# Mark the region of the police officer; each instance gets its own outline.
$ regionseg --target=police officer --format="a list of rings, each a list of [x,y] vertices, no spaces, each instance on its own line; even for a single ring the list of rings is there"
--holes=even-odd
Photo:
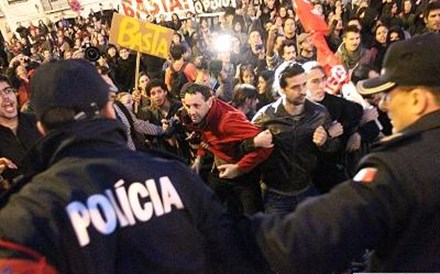
[[[430,33],[405,41],[393,43],[384,59],[383,70],[381,76],[359,83],[359,91],[363,94],[382,93],[381,107],[388,112],[394,128],[394,135],[380,142],[376,148],[360,162],[358,171],[354,178],[338,186],[327,195],[310,199],[299,206],[296,211],[285,217],[256,215],[251,220],[251,227],[255,233],[256,243],[267,260],[278,273],[330,273],[347,269],[352,258],[359,256],[366,248],[374,250],[370,263],[370,272],[438,272],[440,268],[440,169],[440,52],[440,34]]]
[[[39,68],[31,81],[33,96],[32,104],[38,119],[38,128],[46,136],[33,153],[34,169],[37,174],[15,194],[1,197],[0,224],[0,238],[32,249],[45,256],[48,262],[61,273],[209,273],[216,271],[228,273],[259,273],[264,270],[243,248],[236,229],[211,191],[184,166],[176,161],[156,158],[147,154],[131,151],[127,147],[123,129],[116,119],[112,103],[109,99],[109,87],[91,64],[84,60],[66,60],[46,64]],[[0,248],[0,258],[9,258],[15,254],[9,250]]]

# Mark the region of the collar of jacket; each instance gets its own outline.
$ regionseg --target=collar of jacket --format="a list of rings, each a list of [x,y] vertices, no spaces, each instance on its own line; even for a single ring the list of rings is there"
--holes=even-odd
[[[224,102],[219,99],[213,98],[212,106],[211,107],[205,117],[201,122],[198,127],[201,129],[210,128],[214,127],[219,123],[222,116],[225,112],[233,111],[234,112],[238,112],[238,110],[237,110],[228,104]]]
[[[403,131],[392,135],[385,138],[378,142],[373,145],[373,149],[376,151],[380,151],[384,149],[395,145],[400,143],[404,141],[415,137],[424,132],[434,129],[440,128],[440,110],[437,110],[422,117]]]
[[[273,105],[274,111],[277,117],[286,117],[300,119],[308,114],[312,109],[311,110],[311,105],[315,105],[317,104],[313,102],[306,98],[304,102],[304,106],[303,111],[299,114],[295,115],[291,115],[291,114],[287,112],[283,104],[283,98],[279,98],[278,100],[273,103]]]
[[[43,138],[30,150],[25,159],[32,168],[33,173],[38,173],[45,170],[56,162],[64,157],[74,155],[81,155],[100,148],[110,148],[126,146],[127,138],[126,134],[122,125],[119,121],[108,119],[93,119],[91,120],[78,121],[67,124],[60,129],[50,130],[47,135]]]

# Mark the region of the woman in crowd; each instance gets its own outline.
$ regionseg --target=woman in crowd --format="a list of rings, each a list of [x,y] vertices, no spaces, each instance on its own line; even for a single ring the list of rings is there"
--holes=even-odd
[[[384,25],[378,25],[374,32],[374,39],[372,45],[370,49],[375,55],[373,63],[373,68],[378,72],[380,72],[382,65],[383,59],[385,55],[385,53],[388,47],[387,40],[388,28]]]
[[[173,13],[171,17],[170,28],[171,28],[177,31],[180,30],[180,29],[182,25],[181,21],[178,15],[176,14],[178,13]]]
[[[274,75],[273,71],[266,70],[268,71],[264,71],[259,75],[257,88],[258,92],[257,96],[258,100],[257,106],[257,110],[266,105],[275,101],[276,97],[273,90]]]
[[[255,86],[256,84],[256,75],[252,67],[252,66],[247,65],[249,66],[240,66],[240,68],[238,71],[239,75],[238,76],[238,82],[241,84],[249,84]]]
[[[139,73],[138,82],[138,89],[133,91],[132,96],[133,94],[133,99],[138,108],[144,108],[149,106],[151,102],[150,98],[147,94],[146,89],[147,84],[150,82],[150,78],[148,74],[145,72],[141,72]],[[137,112],[136,106],[134,112]]]

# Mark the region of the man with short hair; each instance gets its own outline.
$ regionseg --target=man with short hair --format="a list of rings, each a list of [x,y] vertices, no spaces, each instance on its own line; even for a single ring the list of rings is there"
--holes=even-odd
[[[339,47],[336,53],[345,69],[348,71],[352,71],[359,63],[363,64],[367,64],[372,61],[372,57],[368,50],[364,49],[361,44],[361,35],[360,31],[357,26],[352,25],[345,28],[343,34],[343,43]]]
[[[286,61],[296,61],[297,55],[296,44],[292,41],[288,40],[283,36],[277,36],[277,26],[272,26],[269,33],[267,44],[268,48],[266,56],[266,60],[268,69],[274,70],[281,64]],[[274,48],[276,47],[277,39],[280,37],[284,38],[278,48]]]
[[[297,29],[295,19],[290,17],[288,17],[284,22],[283,28],[284,34],[286,38],[286,41],[289,41],[295,44],[293,45],[296,45],[297,40],[296,42],[297,37],[296,33]]]
[[[426,31],[435,32],[440,32],[440,2],[438,1],[433,1],[428,4],[423,14],[424,21],[426,26]]]
[[[165,83],[168,90],[170,96],[171,96],[175,99],[179,98],[180,90],[185,83],[190,82],[195,82],[197,75],[197,71],[195,66],[191,62],[187,62],[184,60],[185,48],[182,44],[175,44],[170,49],[170,55],[172,59],[171,65],[166,69],[165,74]],[[185,79],[177,80],[179,77],[179,72],[183,72]],[[181,85],[179,86],[172,86],[174,85]]]
[[[244,53],[240,55],[239,59],[239,63],[243,65],[250,65],[255,68],[257,73],[264,70],[266,66],[265,49],[262,38],[261,34],[261,30],[257,27],[252,25],[249,30],[248,47]]]
[[[129,52],[131,51],[127,48],[119,48],[119,58],[117,59],[117,63],[115,75],[116,84],[120,91],[131,92],[135,85],[135,79],[136,59],[134,55]]]
[[[176,116],[183,104],[178,100],[173,99],[170,95],[164,82],[159,79],[152,79],[147,85],[145,89],[147,95],[151,101],[150,105],[141,109],[137,114],[138,118],[148,121],[153,124],[161,127],[163,123],[177,127],[173,129],[174,133],[172,136],[166,135],[152,135],[148,136],[151,146],[174,154],[187,161],[189,160],[190,156],[189,146],[185,140],[186,136],[182,127],[178,124],[174,124],[176,121]]]
[[[127,149],[123,130],[116,118],[112,103],[109,99],[109,87],[92,64],[84,60],[65,60],[43,65],[38,69],[31,81],[33,96],[32,104],[38,119],[38,128],[45,136],[35,149],[34,165],[39,172],[16,193],[0,197],[0,242],[8,241],[36,251],[44,256],[30,273],[39,273],[46,262],[55,267],[59,273],[217,273],[261,273],[265,266],[259,261],[251,259],[251,250],[245,250],[234,224],[208,188],[181,163]],[[0,250],[0,262],[3,269],[13,269],[21,261],[23,266],[29,266],[29,259],[18,257],[17,252],[3,246]],[[15,265],[8,267],[8,259],[15,259]]]
[[[275,150],[262,166],[262,180],[264,184],[264,194],[265,212],[274,212],[286,214],[294,211],[299,202],[318,193],[312,184],[312,172],[316,165],[318,153],[322,151],[330,151],[334,149],[334,141],[328,136],[327,131],[332,123],[328,111],[321,105],[316,104],[306,98],[306,88],[307,78],[304,70],[300,64],[293,62],[285,62],[277,69],[275,79],[277,79],[278,91],[281,96],[277,101],[261,108],[253,118],[253,123],[264,129],[269,129],[273,135]]]
[[[347,269],[352,258],[361,255],[367,248],[374,251],[371,259],[369,272],[409,272],[420,273],[437,272],[440,268],[439,245],[440,204],[439,171],[440,161],[440,63],[440,33],[430,33],[407,40],[393,43],[385,56],[381,76],[358,83],[359,92],[364,95],[381,94],[381,108],[386,110],[392,122],[395,134],[382,140],[373,151],[360,162],[358,172],[353,179],[339,185],[328,194],[310,200],[300,205],[295,212],[284,217],[261,215],[255,215],[249,228],[257,238],[251,247],[257,244],[274,271],[281,273],[337,273]]]
[[[250,120],[251,120],[254,115],[256,111],[256,107],[258,103],[258,99],[257,96],[258,92],[256,88],[252,85],[248,84],[239,84],[235,86],[233,92],[232,101],[232,105],[240,111]]]
[[[185,85],[182,91],[184,106],[193,123],[201,133],[202,143],[199,148],[193,169],[199,172],[201,165],[201,158],[207,150],[213,154],[215,159],[215,165],[212,172],[212,179],[209,183],[231,213],[238,214],[249,214],[262,210],[258,166],[272,153],[272,148],[258,148],[244,155],[240,154],[240,146],[243,141],[260,133],[260,129],[248,121],[245,115],[224,102],[212,96],[210,88],[197,84]]]
[[[6,76],[0,75],[0,157],[3,157],[13,164],[5,166],[6,170],[1,175],[11,183],[14,178],[20,175],[24,175],[28,170],[29,166],[23,162],[26,153],[41,136],[36,127],[36,121],[34,115],[27,113],[18,112],[18,100],[15,92],[11,87],[9,79]],[[7,167],[17,166],[19,168],[7,168]]]
[[[297,44],[298,56],[296,59],[298,62],[303,64],[310,61],[316,61],[317,57],[316,49],[311,40],[308,33],[303,33],[298,36],[297,40]]]
[[[313,173],[313,181],[315,185],[322,193],[326,193],[334,186],[348,179],[347,175],[347,171],[345,167],[346,163],[346,147],[351,146],[354,138],[352,135],[357,133],[358,127],[363,114],[362,106],[358,104],[337,96],[330,94],[325,91],[326,83],[326,77],[324,68],[318,62],[308,62],[303,65],[307,78],[307,98],[326,107],[329,112],[333,122],[332,126],[328,131],[331,138],[338,138],[340,145],[338,150],[332,153],[325,153],[319,154],[317,167]]]

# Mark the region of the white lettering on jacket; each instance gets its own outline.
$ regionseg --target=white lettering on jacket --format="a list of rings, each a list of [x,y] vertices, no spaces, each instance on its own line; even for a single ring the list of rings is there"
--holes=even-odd
[[[128,188],[124,187],[124,180],[117,181],[114,185],[114,189],[106,189],[103,194],[95,194],[88,197],[86,202],[74,201],[68,204],[65,208],[73,227],[80,245],[85,246],[90,243],[89,229],[92,227],[101,234],[108,235],[114,232],[118,226],[122,227],[135,225],[138,222],[147,222],[154,216],[158,217],[171,212],[173,210],[173,206],[177,209],[183,209],[184,207],[179,195],[168,177],[162,177],[159,179],[160,191],[159,193],[156,183],[153,179],[146,180],[144,184],[137,182],[130,184]]]

